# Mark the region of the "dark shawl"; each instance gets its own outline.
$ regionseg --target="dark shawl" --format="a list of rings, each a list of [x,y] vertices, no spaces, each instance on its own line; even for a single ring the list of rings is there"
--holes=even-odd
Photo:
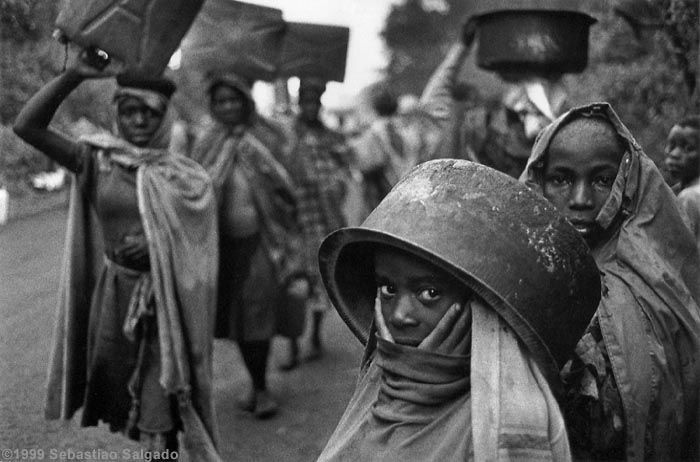
[[[556,120],[539,135],[521,180],[542,193],[544,182],[543,174],[548,148],[559,127],[573,119],[588,116],[600,117],[610,122],[627,147],[610,195],[596,220],[603,228],[615,230],[610,239],[592,250],[602,274],[603,292],[597,315],[622,402],[627,432],[626,452],[628,460],[697,458],[699,436],[698,417],[700,408],[698,404],[700,336],[700,317],[696,300],[700,300],[700,260],[694,239],[685,225],[674,195],[651,160],[645,154],[608,103],[595,103],[571,110]]]

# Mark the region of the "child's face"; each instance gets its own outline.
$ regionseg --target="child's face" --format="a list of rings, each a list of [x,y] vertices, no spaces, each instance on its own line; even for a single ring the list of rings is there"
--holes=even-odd
[[[374,259],[376,280],[380,295],[382,314],[395,343],[416,347],[432,331],[453,303],[465,303],[470,291],[457,280],[439,268],[410,254],[395,249],[381,249],[375,253]]]
[[[614,130],[603,121],[587,119],[579,119],[571,122],[560,130],[553,139],[548,150],[547,163],[544,173],[544,195],[573,225],[590,245],[594,246],[603,231],[595,220],[611,192],[624,151],[618,142]]]
[[[665,165],[672,178],[676,181],[687,182],[697,178],[700,173],[700,164],[698,150],[698,145],[699,131],[691,127],[682,127],[676,124],[669,133],[665,150]]]

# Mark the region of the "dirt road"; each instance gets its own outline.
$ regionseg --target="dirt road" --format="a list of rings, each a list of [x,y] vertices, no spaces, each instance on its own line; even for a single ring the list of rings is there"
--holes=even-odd
[[[138,450],[139,446],[119,435],[110,434],[104,426],[87,429],[80,428],[76,422],[46,421],[43,417],[43,407],[45,372],[48,361],[65,228],[65,210],[55,210],[11,223],[0,229],[0,380],[0,448],[21,449],[41,448],[45,451],[59,450],[89,451],[96,449],[121,452],[125,449]],[[221,439],[220,452],[226,461],[304,461],[315,460],[334,428],[353,389],[361,353],[360,346],[335,313],[330,313],[324,331],[328,353],[322,360],[304,364],[292,372],[280,373],[274,365],[283,357],[284,349],[281,341],[275,341],[269,377],[270,387],[282,403],[281,413],[271,420],[258,421],[236,409],[235,400],[250,384],[235,344],[221,341],[215,343],[214,367],[216,408]]]

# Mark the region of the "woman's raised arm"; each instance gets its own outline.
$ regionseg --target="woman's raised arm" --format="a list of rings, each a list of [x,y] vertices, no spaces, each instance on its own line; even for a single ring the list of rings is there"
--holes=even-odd
[[[75,141],[50,128],[49,125],[61,103],[81,82],[87,78],[106,77],[112,75],[88,65],[82,55],[73,66],[41,88],[25,105],[16,119],[13,129],[17,135],[55,161],[72,171],[76,172],[79,166],[77,159],[78,148]]]

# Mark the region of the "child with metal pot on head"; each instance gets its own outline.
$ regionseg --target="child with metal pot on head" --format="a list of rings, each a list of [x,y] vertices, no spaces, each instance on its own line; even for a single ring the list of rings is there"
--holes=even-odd
[[[445,159],[420,164],[395,187],[359,227],[342,229],[328,236],[320,248],[320,270],[329,295],[341,317],[366,348],[356,389],[337,427],[319,458],[323,461],[366,460],[500,460],[505,457],[532,460],[570,460],[569,442],[556,398],[560,390],[559,371],[588,324],[601,296],[598,270],[581,236],[548,202],[508,176],[490,168],[463,160]]]

